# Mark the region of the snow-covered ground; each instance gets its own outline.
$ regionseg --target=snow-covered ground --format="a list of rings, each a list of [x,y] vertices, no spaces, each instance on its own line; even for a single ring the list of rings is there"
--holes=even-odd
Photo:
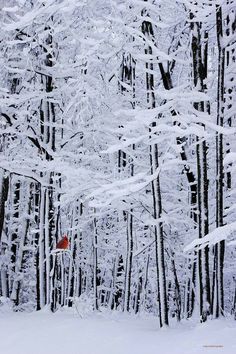
[[[100,313],[89,315],[81,319],[78,314],[66,311],[54,314],[43,311],[36,313],[0,313],[0,354],[7,354],[190,354],[213,353],[236,354],[236,321],[228,319],[211,321],[207,323],[195,325],[190,321],[179,324],[168,329],[159,330],[157,318],[145,318],[116,314],[111,315]]]

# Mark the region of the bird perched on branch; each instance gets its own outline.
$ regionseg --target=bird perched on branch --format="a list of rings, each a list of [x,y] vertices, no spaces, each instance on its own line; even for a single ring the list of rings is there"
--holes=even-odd
[[[69,241],[67,236],[66,235],[64,236],[63,237],[57,244],[56,247],[58,249],[68,249],[69,245]]]

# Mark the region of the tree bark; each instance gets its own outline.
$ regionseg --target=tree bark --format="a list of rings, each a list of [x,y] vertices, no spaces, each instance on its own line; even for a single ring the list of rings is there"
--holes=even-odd
[[[164,241],[163,224],[160,220],[162,213],[162,203],[160,181],[160,176],[158,175],[151,183],[153,203],[153,217],[157,224],[154,226],[155,244],[155,259],[156,265],[157,287],[158,294],[157,295],[159,306],[159,315],[160,327],[168,324],[168,310],[167,301],[166,280],[165,269],[164,246]],[[149,72],[153,72],[153,64],[146,61],[146,78],[147,100],[148,108],[152,109],[156,107],[156,100],[154,90],[154,75]],[[158,144],[150,144],[150,166],[151,174],[154,174],[157,170],[159,166],[159,161]],[[142,33],[149,39],[153,40],[154,34],[151,22],[147,21],[142,21]],[[145,54],[152,54],[152,49],[148,44]],[[152,127],[156,127],[156,122],[153,122],[150,128],[150,135],[152,132]],[[144,13],[147,17],[148,14]]]
[[[207,145],[204,139],[201,143],[197,137],[196,155],[197,159],[197,194],[198,216],[197,220],[198,224],[198,237],[201,238],[208,234],[209,230],[208,192],[207,157]],[[206,92],[206,85],[205,81],[207,77],[207,53],[208,39],[206,34],[202,29],[202,23],[191,21],[192,40],[193,77],[194,86],[202,92]],[[209,249],[207,246],[203,251],[199,250],[197,255],[198,257],[198,295],[200,315],[200,320],[205,321],[210,313],[211,300],[210,295],[209,255]],[[194,108],[199,111],[209,113],[210,108],[209,103],[201,102],[194,104]],[[190,14],[191,19],[194,20],[194,16]],[[203,35],[204,41],[201,40]]]
[[[223,26],[222,9],[220,5],[216,5],[216,26],[218,50],[218,73],[217,96],[217,123],[220,127],[224,127],[224,94],[225,86],[224,82],[225,68],[225,49],[222,42],[223,38]],[[212,293],[213,303],[212,309],[214,317],[218,318],[220,315],[224,315],[224,281],[223,277],[225,246],[225,241],[223,240],[216,245],[214,249],[214,273],[213,277],[214,285],[214,292]],[[223,161],[224,155],[223,134],[217,132],[216,135],[216,227],[220,227],[224,225],[223,215],[224,213],[224,174]]]

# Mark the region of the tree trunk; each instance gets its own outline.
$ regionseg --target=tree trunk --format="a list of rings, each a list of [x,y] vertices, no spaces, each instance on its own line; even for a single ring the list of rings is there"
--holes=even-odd
[[[217,125],[223,128],[224,122],[224,89],[225,61],[225,49],[222,43],[223,39],[223,26],[222,9],[220,5],[216,5],[216,29],[217,33],[218,55],[218,74],[217,97]],[[214,292],[212,295],[214,303],[212,307],[214,317],[218,318],[220,315],[224,315],[224,292],[223,275],[224,263],[225,245],[225,241],[223,240],[216,245],[214,249],[214,275],[213,279],[214,283]],[[224,225],[223,217],[224,209],[224,175],[223,160],[224,156],[223,145],[223,134],[217,132],[216,135],[216,227],[220,227]]]
[[[198,224],[198,237],[201,238],[205,236],[209,232],[208,201],[208,187],[207,164],[207,145],[205,140],[201,142],[197,139],[196,153],[197,159],[197,194],[198,216],[197,220]],[[207,53],[208,39],[206,33],[203,32],[201,23],[197,22],[191,22],[192,38],[192,47],[193,69],[193,77],[194,85],[201,92],[206,92],[206,86],[205,81],[207,77]],[[209,250],[207,246],[204,250],[198,252],[198,296],[200,316],[200,321],[205,321],[210,313],[210,286],[209,263]],[[210,113],[209,103],[200,102],[194,104],[194,107],[197,111]],[[192,13],[190,16],[193,21],[194,18]],[[204,41],[202,41],[202,36],[204,37]]]
[[[158,293],[157,295],[159,306],[159,315],[160,327],[168,324],[168,311],[167,302],[166,279],[165,270],[164,247],[164,241],[163,224],[160,220],[162,213],[162,204],[160,182],[160,176],[158,175],[151,183],[153,203],[153,217],[156,221],[156,225],[154,226],[155,244],[155,255],[157,282],[157,289]],[[146,61],[146,78],[147,100],[148,108],[152,109],[156,107],[156,102],[154,90],[154,75],[149,72],[153,72],[153,64]],[[156,172],[159,166],[159,156],[157,144],[150,144],[150,168],[152,176]],[[142,21],[142,33],[149,39],[153,39],[154,35],[151,22],[147,21]],[[145,54],[152,54],[152,48],[149,45],[145,50]],[[150,128],[150,136],[151,138],[152,128],[156,126],[156,122],[153,122]],[[144,13],[147,17],[148,14]]]
[[[3,229],[5,218],[5,205],[7,201],[8,197],[9,187],[9,177],[10,176],[6,175],[6,171],[2,169],[0,169],[0,250],[1,248],[0,256],[2,256],[5,254],[5,250],[7,246],[6,244],[4,245],[2,237],[3,235]],[[0,287],[0,296],[8,297],[9,295],[8,280],[8,274],[5,268],[1,267],[0,280],[1,278]]]

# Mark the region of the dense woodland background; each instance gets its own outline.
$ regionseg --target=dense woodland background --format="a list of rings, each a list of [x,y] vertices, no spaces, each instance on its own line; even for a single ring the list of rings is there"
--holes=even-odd
[[[167,325],[171,318],[181,319],[195,316],[201,321],[231,313],[236,317],[236,241],[236,183],[235,179],[236,143],[235,102],[235,1],[229,0],[0,0],[0,293],[0,304],[7,303],[15,310],[40,310],[46,305],[55,311],[62,306],[72,306],[81,302],[96,309],[105,308],[134,313],[149,312],[159,317],[160,326]],[[56,243],[65,234],[69,236],[70,246],[68,251],[55,251]]]

